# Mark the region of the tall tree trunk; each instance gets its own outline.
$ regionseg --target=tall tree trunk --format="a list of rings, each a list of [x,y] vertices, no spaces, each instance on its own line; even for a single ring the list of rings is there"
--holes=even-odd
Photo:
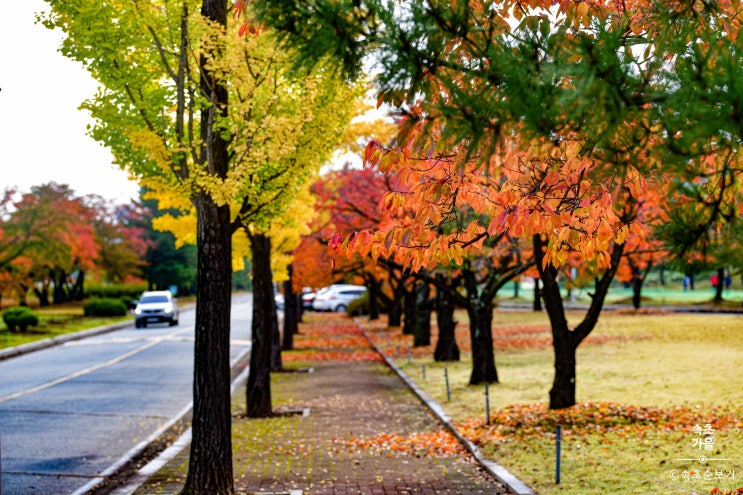
[[[229,206],[217,206],[206,194],[200,194],[196,200],[198,261],[197,282],[198,292],[196,312],[194,359],[193,405],[192,434],[188,475],[182,493],[190,495],[230,495],[234,493],[232,465],[230,373],[229,365],[232,258],[230,216]]]
[[[283,350],[293,350],[293,337],[297,332],[298,326],[299,312],[298,305],[301,306],[301,300],[299,305],[297,303],[297,296],[294,292],[292,279],[293,273],[293,268],[290,263],[287,268],[289,279],[283,283],[285,304],[284,311],[284,318],[283,339],[282,346]]]
[[[557,280],[558,270],[552,265],[543,266],[547,243],[538,235],[534,235],[534,242],[536,265],[543,283],[543,292],[545,305],[550,321],[553,339],[554,361],[555,373],[552,387],[549,393],[550,399],[549,409],[559,409],[573,406],[576,402],[576,349],[595,327],[611,283],[615,274],[623,253],[624,245],[616,243],[612,248],[610,261],[611,265],[596,282],[596,289],[585,317],[573,330],[569,329]]]
[[[49,296],[49,283],[45,280],[39,288],[35,287],[34,286],[33,290],[39,301],[40,307],[46,307],[50,305]],[[20,299],[20,305],[26,305],[25,296]],[[21,292],[25,293],[26,289],[24,285]]]
[[[28,307],[27,296],[29,289],[30,288],[23,283],[19,284],[18,297],[18,302],[19,306]],[[47,306],[49,305],[48,296],[48,285],[46,285],[46,298]]]
[[[78,275],[72,288],[70,292],[70,299],[74,301],[82,301],[84,298],[84,288],[85,272],[81,269],[78,268]]]
[[[533,311],[538,312],[542,312],[542,297],[541,293],[540,284],[541,283],[539,278],[534,278],[534,292]]]
[[[393,296],[393,298],[388,306],[388,325],[391,327],[396,327],[401,326],[403,310],[402,305],[402,300]]]
[[[413,329],[413,337],[414,335],[413,347],[419,347],[430,345],[431,338],[431,303],[429,302],[430,288],[428,282],[417,282],[414,288],[415,302],[415,325]]]
[[[234,486],[232,464],[230,370],[230,330],[232,251],[232,230],[229,205],[218,206],[205,192],[199,192],[192,197],[197,213],[197,295],[195,328],[192,436],[188,472],[182,495],[234,495]],[[228,143],[215,124],[227,113],[228,93],[223,83],[217,81],[211,68],[208,54],[202,54],[199,61],[201,95],[210,103],[201,107],[200,124],[200,135],[203,145],[200,158],[206,171],[218,179],[226,178],[229,166]],[[201,14],[206,18],[224,27],[227,22],[227,0],[203,0]],[[181,34],[183,40],[188,39],[185,4]],[[213,48],[215,57],[219,58],[218,48]]]
[[[415,310],[415,306],[416,298],[414,288],[404,291],[403,301],[404,311],[403,326],[402,333],[405,335],[413,335],[416,321]]]
[[[632,267],[632,278],[631,282],[632,288],[632,300],[633,306],[636,310],[641,308],[641,293],[643,282],[643,277],[641,276],[639,268],[636,267]]]
[[[60,268],[54,268],[51,272],[53,283],[52,300],[53,304],[61,304],[68,301],[68,297],[66,289],[67,277],[65,271]]]
[[[436,308],[438,331],[438,338],[434,354],[435,361],[459,361],[460,355],[455,335],[455,328],[457,323],[454,317],[455,304],[443,289],[437,288],[436,295]],[[437,277],[443,278],[441,275]]]
[[[475,300],[470,302],[467,309],[470,321],[471,344],[472,350],[472,371],[469,383],[473,385],[484,383],[498,383],[498,378],[494,355],[492,335],[492,324],[493,306],[492,301]]]
[[[492,325],[493,307],[492,298],[488,297],[482,298],[479,294],[474,272],[470,270],[463,270],[464,278],[467,295],[467,310],[470,322],[470,333],[472,353],[472,371],[469,384],[473,385],[483,383],[498,383],[498,378],[494,355],[492,333]]]
[[[576,351],[577,347],[569,337],[555,339],[553,344],[555,373],[552,386],[549,392],[550,402],[550,409],[558,409],[570,407],[576,404]],[[556,331],[562,335],[569,333],[567,325],[567,320],[564,326]]]
[[[380,317],[379,292],[380,290],[379,283],[374,275],[370,275],[367,280],[367,285],[369,293],[369,321],[378,320]]]
[[[399,278],[395,276],[395,268],[387,266],[389,277],[389,282],[392,288],[393,295],[391,299],[380,292],[380,297],[384,299],[386,304],[388,315],[388,326],[393,327],[399,327],[402,323],[404,295],[406,291],[405,286],[405,281],[407,276],[404,271]]]
[[[248,417],[266,417],[272,414],[270,380],[272,349],[273,310],[273,287],[271,281],[270,254],[270,239],[262,234],[251,234],[250,239],[253,267],[253,290],[254,294],[253,305],[251,359],[246,392]]]
[[[271,371],[280,371],[283,369],[281,353],[282,348],[281,337],[281,332],[279,328],[277,308],[275,302],[273,290],[271,296],[272,307],[271,314]]]

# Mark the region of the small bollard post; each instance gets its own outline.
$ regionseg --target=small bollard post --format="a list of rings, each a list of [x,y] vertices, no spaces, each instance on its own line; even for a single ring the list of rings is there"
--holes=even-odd
[[[485,383],[485,395],[486,417],[486,424],[490,426],[490,411],[489,384]]]
[[[555,483],[560,485],[561,457],[561,426],[558,425],[556,428],[556,462]]]
[[[451,394],[450,387],[448,372],[448,368],[445,368],[444,371],[446,386],[447,402],[450,402],[451,398]]]
[[[422,376],[423,380],[426,380],[426,366],[424,363],[422,366]]]
[[[410,346],[407,346],[407,358],[408,364],[411,364],[411,351]]]

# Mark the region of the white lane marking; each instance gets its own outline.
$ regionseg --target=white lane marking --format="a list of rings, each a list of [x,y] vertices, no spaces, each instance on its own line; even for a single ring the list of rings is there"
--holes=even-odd
[[[111,495],[130,495],[151,476],[181,452],[191,441],[192,428],[190,426],[176,441],[176,442],[142,468],[129,479],[125,485],[115,490]],[[146,439],[137,445],[99,475],[77,490],[71,495],[85,495],[97,487],[112,475],[138,455],[151,443],[187,414],[191,410],[193,403],[192,401],[167,423],[153,433]],[[231,396],[235,393],[238,386],[246,380],[249,370],[249,365],[231,382]],[[252,346],[242,351],[230,364],[231,369],[247,356]]]
[[[0,397],[0,403],[30,394],[44,390],[54,386],[60,384],[120,362],[146,350],[168,339],[168,338],[191,330],[191,328],[181,329],[160,337],[154,338],[149,342],[128,352],[116,357],[70,374],[25,390],[20,391],[6,396]]]

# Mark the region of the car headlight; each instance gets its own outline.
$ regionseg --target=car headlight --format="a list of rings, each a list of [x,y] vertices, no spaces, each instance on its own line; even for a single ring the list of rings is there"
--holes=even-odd
[[[140,308],[136,308],[134,312],[135,312],[135,315],[139,315],[141,314],[141,310]]]
[[[173,312],[173,307],[172,305],[168,305],[164,307],[164,312],[167,314],[169,314]]]

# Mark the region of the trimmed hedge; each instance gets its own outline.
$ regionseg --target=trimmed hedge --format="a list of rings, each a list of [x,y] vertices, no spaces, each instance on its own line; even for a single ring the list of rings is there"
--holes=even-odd
[[[25,332],[30,327],[37,326],[39,322],[38,316],[25,306],[16,306],[8,309],[4,311],[2,317],[9,331],[14,332],[18,330],[21,332]]]
[[[148,290],[146,281],[141,283],[129,284],[116,284],[110,285],[86,284],[85,289],[85,297],[90,298],[115,299],[128,298],[135,300],[140,296],[142,292]]]
[[[122,301],[117,299],[103,298],[95,299],[88,302],[83,306],[84,316],[125,316],[128,310],[126,304]]]

